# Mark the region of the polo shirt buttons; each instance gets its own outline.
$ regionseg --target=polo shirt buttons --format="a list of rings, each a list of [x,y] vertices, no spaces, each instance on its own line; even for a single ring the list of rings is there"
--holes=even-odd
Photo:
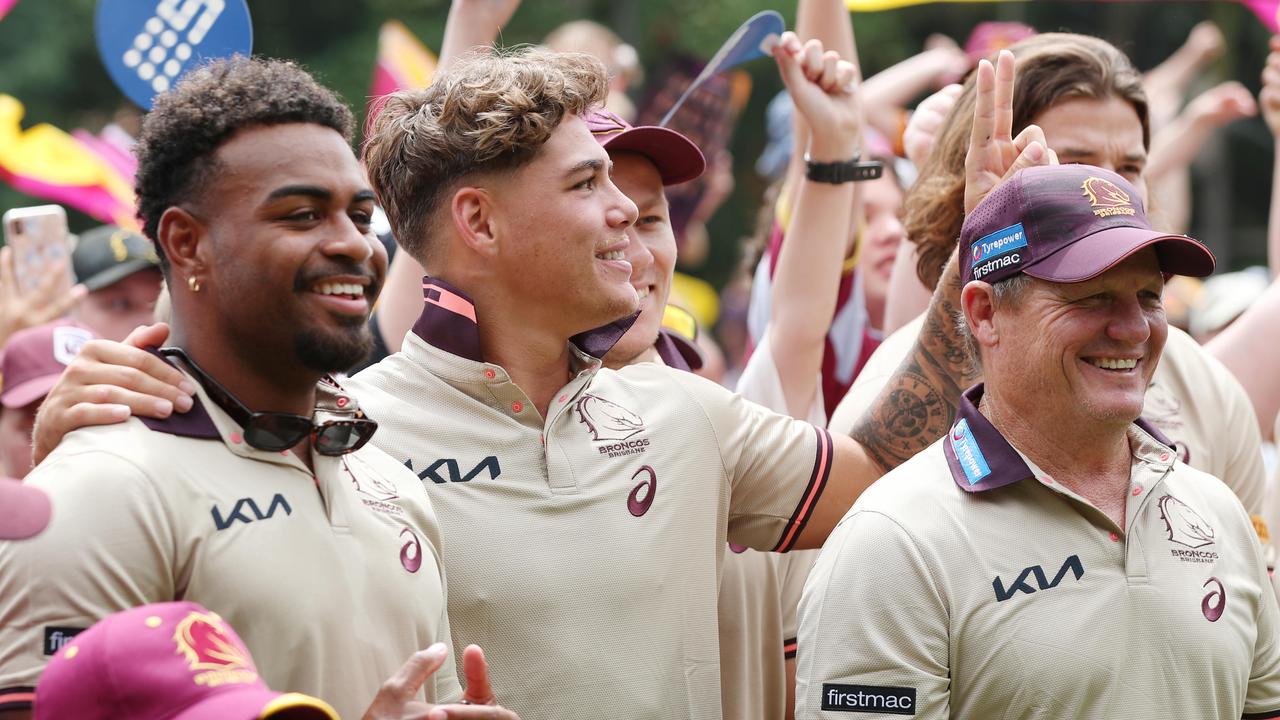
[[[1111,532],[1109,536],[1110,540],[1113,542],[1118,542],[1119,538],[1118,534],[1114,532]]]
[[[518,401],[516,401],[511,404],[511,408],[513,412],[519,414],[524,408],[524,404]]]
[[[563,403],[567,401],[567,395],[561,395],[559,398],[559,403]]]
[[[234,444],[240,444],[242,441],[242,437],[240,433],[231,433],[229,436],[230,441]]]
[[[1165,452],[1167,453],[1161,453],[1159,457],[1159,460],[1163,462],[1164,461],[1168,461],[1169,457],[1170,457],[1169,453]]]
[[[1046,484],[1053,484],[1054,480],[1049,476],[1043,476],[1042,481]]]
[[[490,368],[485,368],[484,373],[485,377],[490,380],[494,379],[496,376],[496,371]]]
[[[1133,496],[1137,496],[1141,494],[1142,492],[1142,487],[1140,486],[1135,486],[1132,492]]]

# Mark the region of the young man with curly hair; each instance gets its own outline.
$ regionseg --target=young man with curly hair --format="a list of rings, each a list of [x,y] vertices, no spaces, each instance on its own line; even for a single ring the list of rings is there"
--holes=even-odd
[[[581,56],[528,51],[509,55],[478,54],[458,61],[425,90],[396,94],[383,106],[366,143],[365,163],[403,249],[424,265],[424,310],[398,353],[353,378],[353,386],[387,433],[384,447],[425,479],[449,543],[451,588],[450,611],[456,637],[495,648],[495,673],[511,691],[511,705],[528,718],[565,717],[602,704],[599,715],[623,718],[720,718],[716,601],[724,544],[730,542],[767,551],[818,547],[857,495],[883,471],[863,445],[758,407],[701,378],[646,361],[611,370],[601,363],[652,289],[634,279],[627,255],[631,228],[650,219],[612,182],[610,154],[593,137],[587,115],[605,97],[604,69]],[[836,56],[788,37],[775,53],[785,75],[814,83],[811,92],[849,94],[856,70]],[[808,148],[813,163],[841,163],[855,157],[861,129],[857,112]],[[814,183],[819,192],[847,193],[847,186]]]
[[[447,654],[450,637],[437,520],[417,478],[384,453],[363,444],[377,427],[331,377],[368,352],[367,318],[386,271],[386,251],[369,230],[375,201],[350,147],[352,116],[334,95],[292,63],[238,58],[200,68],[156,102],[139,139],[138,195],[145,232],[156,244],[172,294],[172,346],[159,352],[194,393],[193,406],[182,415],[76,430],[26,480],[50,494],[56,512],[46,532],[25,544],[0,544],[0,717],[24,717],[44,663],[73,635],[111,613],[147,603],[182,599],[200,602],[239,628],[271,687],[324,697],[346,717],[395,718],[432,709],[423,703],[477,703],[445,707],[448,717],[515,718],[492,702],[482,655],[470,647],[464,664],[471,686],[465,696]],[[244,684],[253,674],[236,656],[215,654],[190,660],[195,683]]]
[[[505,702],[529,718],[573,717],[593,713],[619,718],[721,718],[717,641],[717,588],[725,542],[778,551],[817,547],[860,492],[886,469],[879,463],[899,426],[860,428],[857,442],[765,410],[694,375],[645,361],[610,370],[601,364],[655,288],[632,276],[630,237],[662,214],[638,209],[610,177],[612,142],[606,151],[586,117],[604,99],[604,67],[586,56],[533,50],[504,55],[476,54],[440,72],[427,90],[395,94],[380,111],[365,152],[370,174],[402,247],[431,273],[422,282],[425,305],[401,351],[347,381],[382,427],[374,442],[418,473],[438,512],[449,549],[450,620],[456,639],[483,643],[491,652]],[[857,70],[834,54],[787,36],[774,53],[789,84],[837,97],[851,93]],[[923,414],[929,426],[913,426],[913,436],[943,433],[947,419],[930,410],[936,393],[959,392],[941,341],[920,348],[917,361],[940,369],[926,380],[940,388],[904,411]],[[813,162],[844,164],[856,156],[861,125],[858,113],[837,114],[830,133],[809,143]],[[638,178],[660,194],[661,184],[683,173],[642,162]],[[830,195],[849,207],[848,185],[827,182],[811,177],[815,197]],[[69,411],[52,428],[76,421],[75,396],[95,400],[74,389],[54,404]],[[133,392],[160,392],[123,376]],[[654,338],[633,337],[643,351]],[[951,323],[941,303],[938,322]]]

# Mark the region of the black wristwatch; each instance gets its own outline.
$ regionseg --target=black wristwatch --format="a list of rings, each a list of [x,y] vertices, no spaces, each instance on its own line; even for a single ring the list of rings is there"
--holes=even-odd
[[[860,162],[861,155],[856,153],[850,161],[829,162],[825,163],[811,161],[810,157],[807,152],[805,156],[806,170],[806,178],[811,181],[835,184],[873,180],[880,178],[883,173],[883,164],[878,161]]]

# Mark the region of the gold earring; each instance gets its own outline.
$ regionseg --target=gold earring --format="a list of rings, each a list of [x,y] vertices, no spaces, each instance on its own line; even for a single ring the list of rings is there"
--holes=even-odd
[[[195,276],[189,276],[187,283],[189,288],[191,292],[196,293],[200,292],[201,286],[199,279]]]

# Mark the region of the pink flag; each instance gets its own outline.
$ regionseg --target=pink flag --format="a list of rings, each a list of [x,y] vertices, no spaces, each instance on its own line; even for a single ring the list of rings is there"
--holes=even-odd
[[[55,201],[77,209],[100,220],[128,227],[136,227],[134,216],[135,200],[128,160],[119,156],[119,148],[108,149],[110,141],[82,132],[78,138],[44,122],[25,129],[21,123],[25,110],[21,102],[11,96],[0,94],[0,180],[27,194]]]
[[[380,28],[376,63],[370,96],[376,98],[398,90],[424,88],[429,84],[435,70],[436,58],[400,21],[390,20]]]
[[[129,185],[133,184],[138,162],[132,152],[133,139],[117,125],[110,124],[97,136],[81,128],[71,132],[73,137],[118,173]]]
[[[424,88],[430,83],[436,67],[436,58],[420,40],[399,21],[391,20],[383,24],[379,33],[378,48],[365,122],[367,127],[371,126],[374,119],[380,111],[388,94],[404,89]]]

